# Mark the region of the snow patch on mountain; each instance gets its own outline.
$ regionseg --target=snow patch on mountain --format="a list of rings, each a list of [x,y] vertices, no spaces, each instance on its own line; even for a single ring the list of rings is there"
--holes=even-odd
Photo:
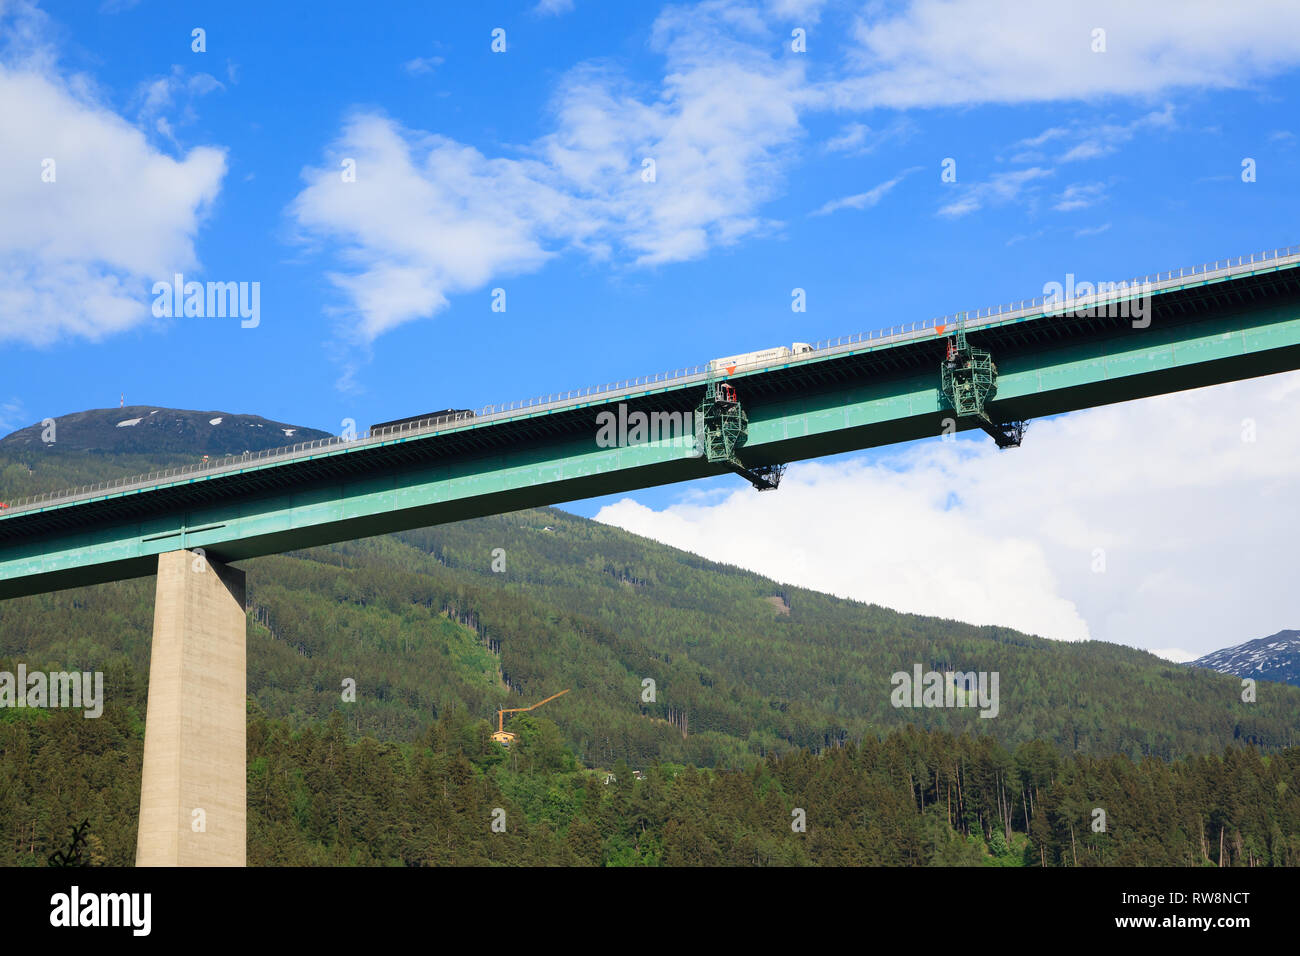
[[[1300,686],[1300,630],[1286,630],[1264,638],[1216,651],[1190,662],[1188,666],[1203,668],[1237,676],[1287,683]]]

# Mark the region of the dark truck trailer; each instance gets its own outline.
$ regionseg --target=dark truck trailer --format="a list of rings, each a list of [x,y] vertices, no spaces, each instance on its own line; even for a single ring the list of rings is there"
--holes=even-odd
[[[414,416],[370,425],[370,434],[374,434],[379,431],[396,428],[400,426],[443,418],[450,419],[465,419],[475,417],[475,412],[467,409],[445,409]]]

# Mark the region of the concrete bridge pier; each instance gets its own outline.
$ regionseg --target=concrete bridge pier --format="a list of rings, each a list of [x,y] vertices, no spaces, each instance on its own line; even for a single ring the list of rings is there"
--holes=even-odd
[[[244,573],[211,560],[201,551],[180,550],[159,554],[136,860],[136,866],[244,866],[246,862],[246,630]]]

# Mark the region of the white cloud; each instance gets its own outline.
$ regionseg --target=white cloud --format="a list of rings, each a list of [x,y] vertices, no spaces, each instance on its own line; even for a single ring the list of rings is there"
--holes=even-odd
[[[767,0],[766,6],[770,15],[779,19],[790,21],[792,25],[817,23],[820,18],[821,9],[826,5],[827,0]]]
[[[1069,185],[1058,197],[1052,208],[1058,211],[1064,212],[1087,208],[1105,200],[1106,196],[1106,185],[1102,183],[1078,183]]]
[[[1163,109],[1147,113],[1126,124],[1104,123],[1087,124],[1077,123],[1069,129],[1057,127],[1046,131],[1058,139],[1060,133],[1074,140],[1075,144],[1058,158],[1062,162],[1074,162],[1106,157],[1117,151],[1120,146],[1130,141],[1140,132],[1155,129],[1169,130],[1176,126],[1172,104],[1166,104]],[[1036,140],[1023,140],[1027,144]]]
[[[322,240],[336,251],[343,267],[330,276],[345,297],[359,339],[366,342],[401,323],[436,313],[447,305],[448,296],[483,287],[491,278],[535,269],[559,251],[570,247],[600,257],[615,255],[639,267],[682,261],[773,227],[758,215],[758,206],[775,194],[802,130],[797,112],[804,85],[802,62],[784,62],[736,38],[769,35],[751,9],[722,1],[685,9],[668,7],[653,26],[652,46],[666,57],[666,74],[659,89],[648,98],[610,70],[588,64],[571,70],[553,98],[554,130],[511,156],[494,158],[446,138],[406,129],[372,112],[351,117],[323,166],[303,172],[308,184],[289,208],[305,240]],[[356,182],[343,183],[338,164],[346,157],[357,160]]]
[[[574,0],[540,0],[533,9],[534,14],[541,16],[555,16],[565,14],[571,12],[574,8]]]
[[[1079,238],[1093,236],[1102,234],[1108,231],[1112,227],[1112,222],[1107,222],[1098,226],[1081,228],[1074,232],[1074,237]]]
[[[777,492],[760,496],[744,485],[716,504],[684,504],[657,513],[629,499],[602,508],[596,519],[715,560],[759,571],[781,581],[902,610],[987,624],[998,623],[1066,639],[1086,639],[1089,631],[1072,603],[1061,597],[1042,548],[1029,535],[983,525],[965,508],[946,510],[950,494],[956,490],[949,475],[870,466],[858,461],[839,465],[805,464],[790,468]]]
[[[1255,0],[1248,12],[1219,0],[1094,0],[1086,4],[1045,3],[1032,0],[915,0],[893,13],[871,4],[859,18],[855,32],[854,77],[829,82],[827,92],[840,106],[910,108],[982,103],[1012,103],[1094,99],[1106,96],[1146,96],[1177,88],[1243,88],[1300,62],[1300,6],[1289,0]],[[1106,53],[1092,53],[1094,28],[1106,29]]]
[[[576,203],[542,183],[546,171],[535,161],[488,159],[478,151],[445,138],[407,132],[385,118],[363,114],[349,120],[327,166],[304,172],[308,185],[294,201],[290,211],[305,233],[339,243],[340,257],[353,270],[329,276],[355,306],[362,319],[356,333],[366,342],[401,323],[445,308],[449,295],[484,286],[491,277],[535,269],[551,255],[542,244],[548,235],[580,235]],[[345,158],[355,161],[356,182],[343,182],[341,163]]]
[[[855,122],[846,125],[840,134],[826,142],[825,149],[829,152],[855,152],[864,145],[871,130],[864,124]]]
[[[374,112],[348,122],[323,167],[305,173],[309,185],[290,207],[303,234],[339,257],[333,278],[345,301],[339,312],[365,342],[398,324],[437,313],[452,295],[481,288],[494,276],[535,269],[554,256],[572,249],[625,266],[643,267],[682,262],[780,227],[763,216],[763,205],[780,193],[806,133],[801,120],[810,112],[1058,100],[1088,100],[1116,94],[1144,98],[1175,88],[1241,87],[1300,62],[1300,10],[1288,0],[1259,0],[1268,16],[1245,17],[1214,2],[1100,0],[1096,9],[1016,0],[917,0],[897,8],[864,7],[844,57],[833,34],[820,37],[838,56],[817,60],[818,80],[808,81],[811,58],[788,52],[791,23],[817,20],[824,5],[816,0],[710,0],[663,8],[650,31],[649,48],[664,58],[660,82],[637,85],[607,62],[581,64],[565,74],[552,100],[549,131],[522,146],[482,148],[449,179],[435,179],[463,144],[398,127]],[[379,145],[349,139],[374,123],[388,123],[383,158],[394,163],[392,174],[431,201],[407,204],[389,199],[388,186],[367,186],[387,199],[375,207],[337,195],[337,159]],[[1054,174],[1046,160],[947,191],[939,215],[959,218],[989,205],[1039,201],[1038,180]],[[1172,123],[1171,106],[1128,124],[1055,126],[1024,142],[1021,159],[1074,135],[1062,156],[1071,161],[1102,154],[1139,129]],[[823,149],[862,152],[909,128],[903,119],[881,133],[852,119]],[[458,248],[420,236],[441,231],[445,213],[468,244]],[[1091,30],[1102,22],[1108,31],[1108,53],[1091,53]],[[478,199],[501,187],[510,207]],[[654,161],[655,182],[642,181],[644,160]],[[370,155],[370,176],[390,176]],[[848,198],[865,208],[874,200],[868,193]],[[1082,196],[1059,198],[1070,209]]]
[[[943,205],[938,212],[941,216],[955,218],[969,214],[987,205],[1000,205],[1020,200],[1026,189],[1032,190],[1032,185],[1035,181],[1053,175],[1051,170],[1038,167],[994,174],[989,180],[969,185],[956,184],[954,188],[959,192],[957,198]]]
[[[622,90],[617,79],[599,70],[581,69],[573,72],[557,100],[558,129],[536,145],[539,153],[572,194],[585,197],[608,238],[630,253],[637,265],[654,265],[696,258],[715,245],[727,245],[769,227],[757,214],[759,206],[774,195],[793,156],[792,145],[802,135],[797,106],[803,66],[782,64],[738,47],[728,54],[686,24],[661,24],[656,30],[658,44],[669,51],[669,72],[658,97],[647,104]],[[645,183],[641,176],[645,158],[655,163],[655,182]]]
[[[1105,157],[1115,152],[1118,148],[1114,142],[1102,142],[1095,140],[1089,140],[1080,143],[1070,149],[1060,157],[1060,162],[1073,162]]]
[[[1033,423],[1020,449],[998,453],[989,440],[917,443],[891,452],[875,466],[859,457],[835,464],[793,464],[777,492],[759,495],[740,483],[717,503],[677,505],[655,512],[629,500],[603,508],[597,520],[789,582],[902,610],[980,623],[996,623],[1060,639],[1094,638],[1151,648],[1185,648],[1198,655],[1295,626],[1293,542],[1300,533],[1300,509],[1294,508],[1294,475],[1300,468],[1300,433],[1293,427],[1294,405],[1300,398],[1300,372],[1117,405]],[[1243,422],[1253,420],[1257,441],[1243,441]],[[1095,572],[1098,548],[1104,552],[1104,573]]]
[[[1174,663],[1186,663],[1190,661],[1195,660],[1204,654],[1193,654],[1177,647],[1171,648],[1151,649],[1151,653]]]
[[[911,122],[900,119],[883,130],[875,131],[863,123],[854,122],[846,124],[839,134],[827,140],[823,148],[830,153],[843,153],[853,156],[865,155],[873,152],[891,141],[903,142],[916,130]]]
[[[16,396],[7,401],[0,401],[0,437],[29,424],[23,402]]]
[[[0,61],[11,64],[20,63],[34,72],[52,71],[57,61],[57,54],[50,39],[49,17],[30,0],[0,0]]]
[[[1051,141],[1070,135],[1070,130],[1064,127],[1052,127],[1045,130],[1040,134],[1036,136],[1020,140],[1016,145],[1023,147],[1039,147]]]
[[[171,72],[140,84],[134,99],[137,112],[137,124],[146,129],[152,129],[178,147],[174,127],[192,124],[198,116],[194,103],[199,97],[225,88],[221,82],[208,73],[187,74],[180,66],[173,65]]]
[[[1007,240],[1005,245],[1009,247],[1024,242],[1040,238],[1045,234],[1045,230],[1039,230],[1031,234],[1018,234],[1014,235]]]
[[[226,168],[224,151],[207,147],[193,148],[178,161],[154,149],[141,131],[91,97],[85,78],[64,79],[52,72],[48,55],[0,66],[0,210],[0,339],[43,345],[69,335],[95,339],[150,319],[147,297],[151,281],[197,265],[193,243],[202,215],[217,193]],[[55,182],[42,182],[43,161],[53,159]]]
[[[421,75],[430,73],[445,62],[445,58],[440,56],[432,56],[428,57],[417,57],[405,62],[402,67],[412,75]]]
[[[810,214],[810,216],[819,216],[826,215],[844,208],[861,209],[873,207],[908,175],[921,167],[912,167],[889,180],[882,182],[866,192],[837,199],[828,202]]]

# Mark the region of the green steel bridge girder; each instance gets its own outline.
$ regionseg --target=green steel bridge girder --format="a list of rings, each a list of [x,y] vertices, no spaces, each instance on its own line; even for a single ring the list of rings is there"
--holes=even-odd
[[[666,441],[619,448],[598,448],[593,436],[464,457],[176,513],[31,539],[20,538],[0,548],[0,599],[155,573],[157,554],[182,548],[202,548],[224,562],[703,477],[727,471],[677,442]],[[1300,304],[1289,302],[1176,326],[1122,331],[1110,337],[999,360],[995,406],[1002,417],[1024,419],[1300,368]],[[753,467],[799,460],[942,434],[947,409],[931,366],[915,376],[864,381],[751,404],[744,457]],[[745,376],[733,379],[744,401]]]

